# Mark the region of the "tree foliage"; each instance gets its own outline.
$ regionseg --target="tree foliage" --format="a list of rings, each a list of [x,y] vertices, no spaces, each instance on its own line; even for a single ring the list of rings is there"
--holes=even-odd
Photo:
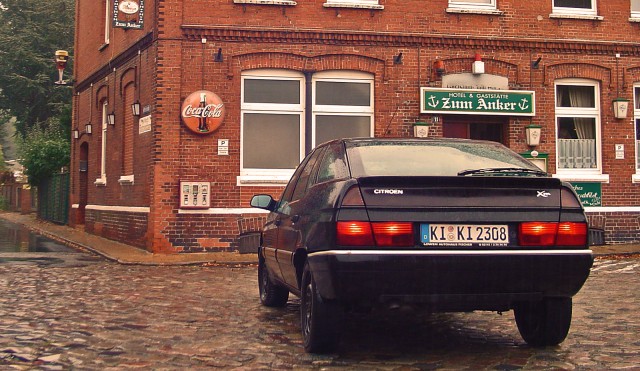
[[[28,129],[24,138],[19,141],[18,150],[22,165],[25,167],[25,172],[29,179],[29,183],[36,186],[53,174],[60,172],[61,168],[68,165],[70,161],[70,142],[68,132],[61,128],[61,124],[49,121],[49,123],[34,127]]]
[[[24,137],[30,128],[43,124],[53,117],[57,117],[71,105],[71,89],[53,84],[58,78],[54,60],[55,50],[62,49],[72,52],[74,32],[74,0],[0,0],[0,113],[0,120],[5,121],[12,117],[16,117],[16,128],[19,134]],[[66,77],[70,76],[72,65],[71,58],[65,70]]]

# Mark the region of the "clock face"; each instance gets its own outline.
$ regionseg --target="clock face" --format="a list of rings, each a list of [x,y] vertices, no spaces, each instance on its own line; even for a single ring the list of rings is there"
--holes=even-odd
[[[139,6],[137,2],[135,1],[130,0],[126,0],[124,1],[123,1],[119,4],[118,9],[122,12],[126,14],[134,14],[138,12],[139,10]]]

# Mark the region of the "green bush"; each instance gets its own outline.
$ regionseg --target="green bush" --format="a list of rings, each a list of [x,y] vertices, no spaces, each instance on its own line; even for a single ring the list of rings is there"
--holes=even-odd
[[[59,172],[61,168],[68,165],[70,161],[70,140],[69,136],[59,124],[33,128],[29,130],[24,138],[19,143],[19,154],[27,176],[31,185],[36,186],[52,175]]]

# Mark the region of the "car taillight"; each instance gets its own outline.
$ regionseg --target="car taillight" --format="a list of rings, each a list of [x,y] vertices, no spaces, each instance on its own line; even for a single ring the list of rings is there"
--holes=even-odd
[[[543,222],[527,222],[520,224],[519,231],[519,244],[522,246],[581,246],[586,244],[588,228],[586,223],[562,222],[563,223]]]
[[[372,224],[375,240],[377,245],[386,247],[393,246],[412,246],[414,242],[413,224],[409,222],[373,222]]]
[[[588,228],[586,223],[564,222],[558,224],[558,235],[556,245],[569,246],[575,246],[586,245],[587,241],[588,232]]]
[[[346,221],[342,222],[337,222],[336,244],[340,245],[361,246],[374,245],[374,241],[370,222],[366,221]]]
[[[375,222],[371,223],[367,221],[339,221],[337,225],[336,243],[339,245],[358,246],[362,246],[397,247],[414,245],[414,239],[413,224],[409,222]]]

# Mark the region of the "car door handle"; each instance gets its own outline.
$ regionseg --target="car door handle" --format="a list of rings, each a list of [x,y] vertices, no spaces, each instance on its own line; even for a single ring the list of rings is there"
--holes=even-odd
[[[292,223],[295,223],[299,221],[300,217],[299,215],[293,215],[291,218]]]

